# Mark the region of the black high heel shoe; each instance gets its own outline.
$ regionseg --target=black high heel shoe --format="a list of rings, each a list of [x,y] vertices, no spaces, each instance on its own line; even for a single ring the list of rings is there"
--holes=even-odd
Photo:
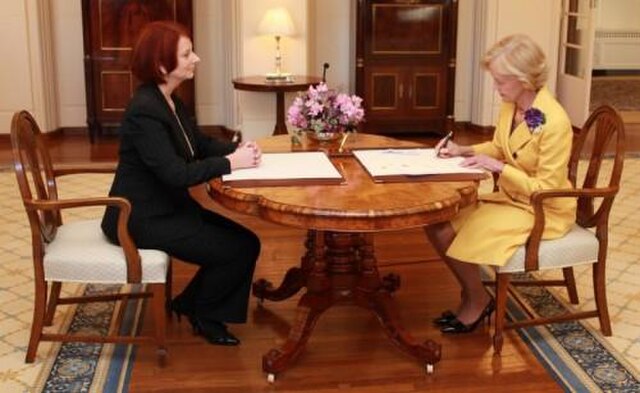
[[[439,326],[443,326],[447,325],[456,318],[456,316],[452,311],[448,310],[442,312],[440,316],[432,320],[433,324]]]
[[[190,316],[189,319],[193,327],[195,334],[201,335],[210,343],[215,345],[232,346],[236,346],[240,344],[240,340],[228,331],[226,325],[221,322],[201,319],[194,316]]]
[[[451,334],[464,333],[468,333],[474,331],[477,327],[485,318],[490,319],[491,314],[495,311],[495,303],[492,298],[476,320],[470,324],[466,325],[461,322],[456,318],[455,318],[450,322],[446,325],[442,326],[440,330],[443,333]]]

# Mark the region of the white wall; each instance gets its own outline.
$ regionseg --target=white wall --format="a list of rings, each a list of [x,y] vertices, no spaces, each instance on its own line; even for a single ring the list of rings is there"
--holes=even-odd
[[[49,25],[41,22],[42,13],[45,12],[48,4],[33,0],[24,1],[6,1],[0,2],[0,53],[4,54],[3,59],[0,63],[0,134],[8,134],[10,130],[10,123],[14,112],[23,109],[29,110],[34,116],[44,130],[50,129],[55,121],[55,115],[46,103],[55,100],[52,94],[54,86],[50,86],[52,69],[50,62],[50,48],[42,44],[42,37],[49,34]]]
[[[640,31],[640,0],[599,0],[598,5],[598,9],[596,21],[596,30],[623,30]]]
[[[474,51],[474,26],[475,0],[458,0],[458,21],[457,40],[456,63],[454,112],[455,121],[470,121],[471,119],[473,70],[478,66],[479,59],[476,58]]]
[[[355,14],[356,0],[311,0],[309,12],[310,38],[311,44],[309,58],[311,75],[321,76],[325,62],[330,64],[326,75],[328,85],[344,92],[355,93],[355,85],[354,61],[355,55]]]
[[[224,102],[225,96],[225,89],[229,89],[231,85],[230,81],[224,79],[226,74],[225,66],[225,46],[223,40],[223,13],[222,8],[224,0],[195,0],[193,4],[194,32],[194,50],[202,60],[197,67],[195,83],[196,97],[196,114],[199,124],[209,125],[225,123],[221,120],[226,118],[227,103]]]
[[[55,79],[57,88],[56,92],[58,120],[58,127],[81,127],[86,125],[86,106],[83,49],[83,39],[81,1],[52,1],[51,16],[53,35]]]

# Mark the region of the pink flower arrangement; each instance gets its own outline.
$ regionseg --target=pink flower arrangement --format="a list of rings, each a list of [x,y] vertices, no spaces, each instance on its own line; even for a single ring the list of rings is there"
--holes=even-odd
[[[288,110],[287,119],[290,124],[300,129],[307,130],[311,130],[317,133],[334,133],[343,130],[349,130],[354,128],[364,117],[364,111],[361,105],[362,99],[354,94],[350,96],[346,94],[337,92],[331,89],[330,90],[324,82],[316,86],[310,86],[307,92],[298,95]]]

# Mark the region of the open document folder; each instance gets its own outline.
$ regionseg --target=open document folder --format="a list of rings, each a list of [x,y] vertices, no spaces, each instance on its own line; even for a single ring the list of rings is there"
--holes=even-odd
[[[258,167],[252,168],[235,169],[231,174],[223,175],[222,179],[225,184],[250,187],[255,186],[267,186],[309,184],[339,184],[343,182],[343,178],[324,152],[294,152],[290,153],[263,153],[261,163]]]
[[[374,180],[381,181],[388,181],[412,179],[422,177],[426,180],[475,180],[487,178],[487,174],[481,169],[468,168],[459,166],[464,157],[441,158],[437,157],[434,148],[401,148],[394,149],[353,150],[353,153]]]

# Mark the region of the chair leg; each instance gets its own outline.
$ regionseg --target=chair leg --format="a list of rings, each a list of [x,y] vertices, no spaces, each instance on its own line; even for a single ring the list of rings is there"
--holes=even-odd
[[[611,336],[612,332],[607,302],[606,293],[605,267],[605,263],[598,262],[593,265],[593,280],[595,301],[601,330],[604,336]]]
[[[166,301],[166,284],[148,284],[153,295],[152,302],[152,307],[154,316],[155,332],[155,336],[157,348],[158,362],[161,367],[165,367],[166,363],[167,350],[166,347],[166,307],[165,309]]]
[[[579,300],[573,268],[571,267],[563,268],[563,273],[565,285],[567,289],[569,299],[572,304],[578,304]]]
[[[60,297],[62,283],[60,282],[54,281],[51,286],[50,295],[47,303],[47,309],[44,320],[44,326],[52,326],[54,316],[58,301]]]
[[[506,308],[508,292],[508,287],[511,274],[501,273],[496,273],[496,285],[495,300],[496,304],[495,325],[495,330],[493,340],[494,354],[500,356],[504,340],[503,336],[506,316]]]
[[[173,277],[172,270],[173,260],[171,257],[168,264],[167,269],[166,281],[164,287],[164,291],[165,309],[167,313],[168,318],[171,319],[172,315],[170,306],[172,297],[172,275]]]
[[[46,302],[47,285],[44,279],[36,277],[35,282],[34,307],[32,324],[29,342],[25,359],[25,363],[33,363],[42,334],[45,316]]]

